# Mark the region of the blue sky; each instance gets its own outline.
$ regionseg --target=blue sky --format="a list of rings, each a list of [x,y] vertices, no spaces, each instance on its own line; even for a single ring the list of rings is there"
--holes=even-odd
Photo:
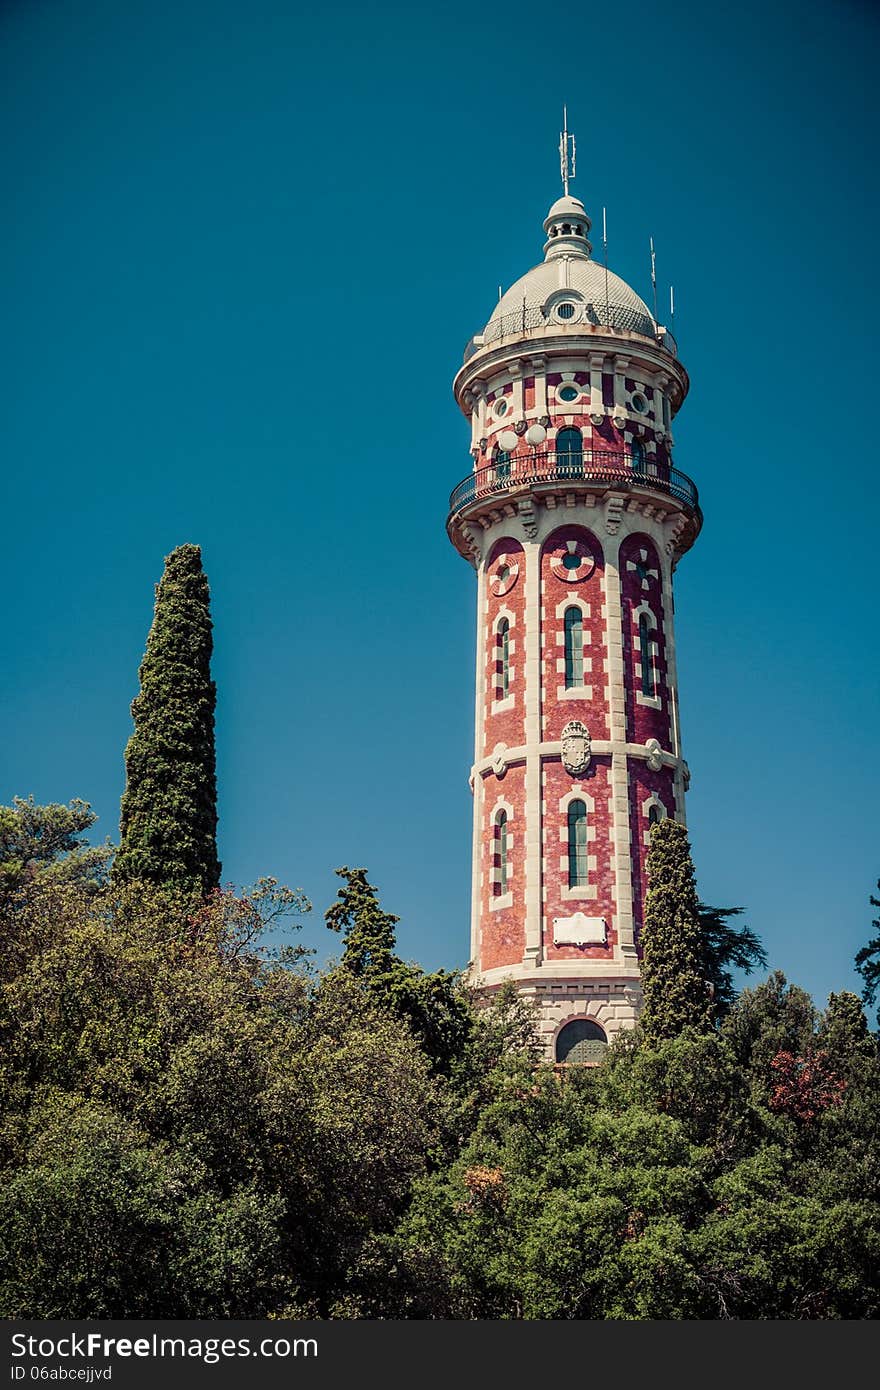
[[[677,636],[684,748],[693,773],[689,819],[701,893],[710,902],[745,905],[776,966],[817,995],[856,984],[851,958],[870,933],[868,895],[880,872],[877,820],[876,424],[878,384],[876,13],[868,3],[746,3],[705,13],[683,1],[557,12],[515,2],[499,12],[453,2],[437,8],[186,0],[33,0],[0,9],[3,222],[0,288],[4,463],[0,480],[6,588],[0,698],[0,798],[87,799],[115,835],[131,702],[164,554],[186,540],[202,544],[215,617],[223,877],[243,884],[266,872],[305,889],[316,905],[306,941],[334,948],[318,917],[334,896],[336,864],[366,864],[400,923],[401,949],[430,967],[464,965],[468,949],[474,578],[443,532],[448,492],[469,468],[468,433],[449,390],[465,341],[482,326],[498,293],[541,257],[541,222],[558,189],[556,145],[563,100],[578,138],[577,192],[598,224],[607,205],[610,267],[649,296],[648,236],[655,236],[660,285],[676,284],[676,333],[693,388],[676,425],[677,464],[699,483],[706,527],[677,572]]]

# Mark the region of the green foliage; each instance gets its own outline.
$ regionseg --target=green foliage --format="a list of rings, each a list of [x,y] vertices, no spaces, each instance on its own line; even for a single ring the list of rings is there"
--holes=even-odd
[[[77,799],[67,804],[36,805],[33,798],[24,799],[15,797],[11,806],[0,806],[0,904],[8,906],[35,880],[79,882],[85,887],[97,887],[104,881],[112,850],[109,845],[91,846],[84,835],[97,819],[87,803]]]
[[[485,1109],[461,1155],[444,1170],[418,1179],[412,1204],[385,1249],[395,1303],[410,1317],[563,1319],[874,1318],[880,1311],[880,1212],[875,1181],[861,1196],[854,1193],[855,1170],[866,1174],[880,1157],[880,1128],[867,1138],[876,1113],[877,1081],[859,1083],[859,1113],[846,1112],[851,1100],[801,1121],[773,1115],[761,1105],[726,1036],[685,1031],[650,1048],[631,1036],[612,1047],[600,1069],[556,1075],[544,1068],[512,1080]],[[753,1027],[754,1056],[768,1051],[777,1027],[768,1010],[759,1017],[772,1035],[759,1047]],[[372,1315],[390,1315],[388,1301],[370,1307]]]
[[[874,934],[867,944],[859,950],[855,958],[855,965],[864,982],[862,997],[866,1004],[873,1006],[877,1000],[880,989],[880,915],[871,921]],[[869,898],[870,905],[875,908],[880,908],[880,899],[872,894]],[[880,1026],[880,1010],[878,1010],[877,1021]],[[880,879],[876,887],[880,890]]]
[[[739,969],[749,974],[759,967],[766,967],[767,961],[766,951],[756,934],[747,925],[734,925],[730,919],[742,913],[742,908],[719,908],[700,903],[698,909],[701,931],[704,974],[711,987],[713,1007],[716,1019],[725,1017],[734,1003],[736,992],[733,983],[732,969]]]
[[[347,971],[318,980],[255,949],[258,922],[305,904],[270,881],[245,899],[217,892],[208,900],[140,882],[86,894],[78,884],[38,883],[0,922],[14,939],[0,975],[0,1083],[6,1104],[0,1131],[0,1316],[256,1316],[297,1303],[323,1315],[338,1296],[367,1239],[392,1227],[437,1144],[442,1107],[424,1057],[405,1028]],[[35,1239],[46,1254],[34,1259]]]
[[[511,984],[481,999],[454,975],[425,973],[397,957],[394,925],[363,870],[341,870],[344,885],[329,919],[343,934],[342,962],[320,975],[294,947],[275,954],[262,944],[268,928],[309,909],[303,896],[265,878],[243,895],[146,881],[110,883],[64,867],[78,847],[61,833],[42,847],[0,908],[0,1283],[0,1316],[36,1318],[273,1317],[565,1319],[874,1318],[880,1313],[880,1060],[856,996],[833,994],[823,1015],[778,973],[734,1001],[720,1027],[679,996],[665,1036],[634,1031],[616,1038],[600,1067],[557,1069],[540,1063],[532,1010]],[[668,840],[655,909],[669,949],[700,939],[691,872],[682,835]],[[29,808],[33,824],[54,823],[53,808]]]
[[[121,804],[121,844],[112,868],[117,884],[139,879],[179,890],[208,892],[220,884],[220,870],[216,842],[217,819],[214,726],[216,691],[210,672],[213,639],[208,586],[198,545],[181,545],[166,558],[164,574],[157,588],[154,617],[140,671],[140,689],[131,706],[135,727],[126,750],[127,781]]]
[[[646,1039],[651,1042],[676,1036],[688,1027],[704,1031],[710,1028],[712,1014],[693,865],[685,827],[667,818],[653,827],[647,863],[648,890],[646,895],[642,936],[642,983],[644,998],[642,1025]]]
[[[397,917],[382,910],[375,887],[368,882],[366,869],[344,867],[335,870],[345,882],[325,916],[329,929],[343,933],[344,944],[340,967],[362,981],[375,999],[397,1017],[406,1022],[438,1072],[449,1076],[461,1061],[469,1047],[474,1026],[473,1011],[458,974],[441,970],[430,974],[395,954]]]

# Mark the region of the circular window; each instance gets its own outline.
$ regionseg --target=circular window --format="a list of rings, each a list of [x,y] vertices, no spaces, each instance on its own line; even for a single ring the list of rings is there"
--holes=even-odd
[[[579,398],[581,393],[578,387],[570,383],[562,386],[558,391],[558,395],[561,400],[565,402],[574,402]]]
[[[506,415],[508,411],[508,404],[505,398],[502,397],[495,402],[493,409],[496,417],[500,418]]]
[[[575,306],[572,302],[564,301],[557,305],[556,311],[558,318],[565,320],[569,320],[573,318],[575,313]]]
[[[506,583],[510,576],[511,571],[507,564],[502,564],[496,572],[496,577],[498,581],[502,585]]]
[[[648,402],[644,394],[635,391],[631,398],[632,409],[639,414],[646,414],[648,411]]]
[[[579,569],[582,563],[582,557],[577,554],[566,553],[563,558],[562,562],[565,569],[571,571]]]

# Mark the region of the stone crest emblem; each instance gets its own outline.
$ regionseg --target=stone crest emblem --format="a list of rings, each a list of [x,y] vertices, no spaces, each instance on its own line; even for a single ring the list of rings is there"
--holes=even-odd
[[[580,720],[571,720],[563,727],[561,735],[562,763],[565,769],[571,776],[578,776],[586,771],[591,761],[591,740],[589,731]]]

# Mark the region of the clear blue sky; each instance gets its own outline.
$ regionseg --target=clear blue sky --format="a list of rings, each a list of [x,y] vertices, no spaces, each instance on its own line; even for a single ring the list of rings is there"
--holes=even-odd
[[[869,894],[879,874],[877,613],[878,200],[877,11],[865,0],[703,7],[679,1],[611,7],[331,5],[219,0],[7,0],[0,13],[2,384],[3,661],[0,676],[0,798],[87,799],[115,835],[131,700],[164,554],[186,540],[202,544],[215,613],[221,849],[225,877],[243,884],[266,872],[305,889],[317,907],[306,940],[334,947],[318,917],[335,893],[334,865],[366,864],[401,924],[402,951],[430,966],[465,964],[468,940],[475,583],[443,532],[448,491],[468,471],[468,433],[449,390],[466,339],[485,322],[498,291],[541,257],[541,220],[558,190],[556,144],[563,99],[578,137],[578,192],[597,221],[608,205],[611,268],[649,295],[648,235],[655,236],[661,285],[676,284],[677,335],[693,388],[677,425],[677,462],[701,487],[706,528],[676,574],[683,745],[693,773],[689,818],[701,893],[710,902],[745,905],[776,966],[817,995],[856,984],[851,957],[870,932]]]

